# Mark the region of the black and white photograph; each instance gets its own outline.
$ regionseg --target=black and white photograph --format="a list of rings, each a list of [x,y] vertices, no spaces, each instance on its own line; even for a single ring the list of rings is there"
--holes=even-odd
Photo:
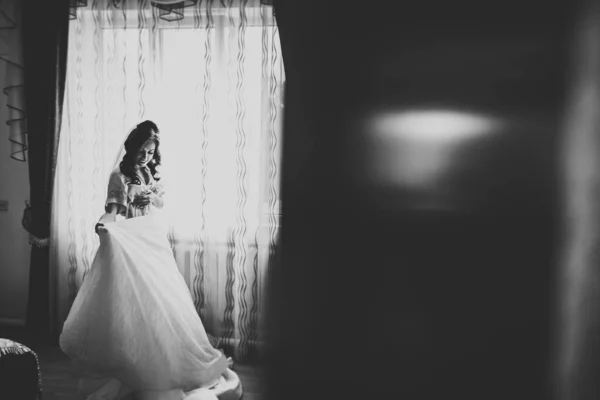
[[[349,399],[422,400],[596,400],[600,398],[600,0],[400,1],[383,0],[0,0],[0,400],[345,400]]]

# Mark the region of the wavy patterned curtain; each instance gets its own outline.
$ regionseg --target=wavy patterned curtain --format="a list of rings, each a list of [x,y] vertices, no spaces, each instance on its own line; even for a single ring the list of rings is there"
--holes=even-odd
[[[23,50],[22,9],[21,3],[15,0],[3,0],[0,4],[0,59],[6,63],[6,68],[2,90],[7,97],[8,118],[5,122],[8,127],[8,139],[10,143],[10,157],[17,161],[27,162],[27,146],[24,85]]]
[[[261,353],[264,340],[263,313],[270,257],[278,235],[280,208],[279,198],[282,89],[285,78],[280,52],[278,33],[272,8],[258,1],[186,2],[157,7],[160,2],[95,0],[74,9],[70,28],[68,68],[63,125],[57,170],[53,220],[53,254],[56,288],[56,329],[60,329],[90,265],[99,242],[92,228],[103,212],[108,177],[116,155],[127,134],[140,120],[154,120],[161,130],[162,176],[169,189],[165,207],[172,220],[170,234],[175,256],[208,332],[219,339],[224,350],[238,359],[254,358]]]

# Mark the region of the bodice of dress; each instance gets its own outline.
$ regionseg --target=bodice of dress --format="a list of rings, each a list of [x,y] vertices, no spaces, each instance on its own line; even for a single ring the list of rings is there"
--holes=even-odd
[[[163,184],[152,177],[149,170],[146,171],[149,178],[148,184],[141,184],[133,183],[131,179],[122,174],[119,167],[112,172],[109,180],[107,198],[105,205],[111,204],[118,204],[119,208],[118,213],[126,218],[132,218],[147,215],[156,209],[153,205],[141,206],[135,204],[134,201],[137,196],[144,193],[152,192],[162,197],[165,192]]]

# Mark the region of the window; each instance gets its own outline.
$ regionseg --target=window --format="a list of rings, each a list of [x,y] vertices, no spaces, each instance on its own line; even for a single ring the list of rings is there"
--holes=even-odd
[[[82,218],[97,219],[103,207],[107,179],[126,134],[141,120],[151,119],[160,127],[164,182],[168,188],[167,209],[171,212],[178,236],[190,239],[201,228],[220,238],[237,226],[244,225],[247,235],[254,236],[257,229],[274,222],[270,214],[279,214],[280,159],[281,155],[282,89],[285,79],[276,26],[258,10],[248,12],[246,24],[240,27],[239,15],[235,10],[214,12],[212,28],[208,29],[196,18],[191,17],[177,23],[157,20],[151,13],[112,11],[88,9],[79,13],[71,28],[65,111],[62,151],[71,153],[63,173],[70,175],[78,190],[71,200],[71,206],[81,205]]]

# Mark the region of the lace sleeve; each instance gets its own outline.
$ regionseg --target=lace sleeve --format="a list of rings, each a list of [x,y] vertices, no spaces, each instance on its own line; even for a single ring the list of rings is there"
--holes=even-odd
[[[108,186],[106,203],[105,204],[105,208],[107,209],[109,204],[117,204],[119,207],[119,212],[120,214],[124,213],[126,209],[128,204],[127,187],[127,178],[117,170],[112,172],[110,177]]]

